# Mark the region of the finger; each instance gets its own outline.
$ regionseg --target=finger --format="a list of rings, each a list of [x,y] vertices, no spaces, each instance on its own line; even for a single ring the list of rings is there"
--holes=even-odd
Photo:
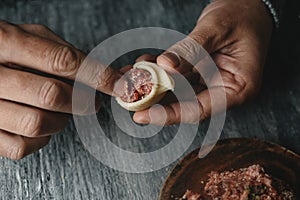
[[[197,101],[181,102],[172,103],[172,104],[161,107],[156,107],[141,111],[134,114],[133,118],[135,122],[145,124],[168,125],[183,123],[197,123],[202,121],[206,119],[212,115],[212,114],[216,114],[225,110],[227,106],[232,106],[232,104],[235,104],[236,99],[234,94],[229,90],[224,91],[224,87],[216,87],[209,90],[210,91],[206,90],[197,95]],[[225,94],[226,91],[227,97]]]
[[[39,76],[35,74],[30,73],[8,68],[0,66],[0,98],[29,105],[48,110],[67,113],[72,113],[72,97],[73,87],[70,85],[58,80],[50,78]],[[78,93],[77,91],[78,96],[73,98],[82,110],[77,108],[75,114],[84,114],[93,113],[95,106],[91,98],[87,98],[87,97],[91,96],[91,91],[85,90],[82,88],[77,87]],[[97,100],[95,103],[100,104]],[[86,98],[82,98],[84,95]]]
[[[178,102],[178,100],[176,96],[173,92],[167,92],[163,98],[159,103],[159,104],[164,105],[168,105],[175,102]],[[179,100],[184,101],[193,101],[195,98],[192,96],[190,96],[190,91],[185,89],[183,89],[180,91],[178,91],[176,88],[178,94],[179,93],[180,93],[181,99]],[[207,89],[205,86],[198,84],[197,85],[193,85],[192,87],[195,93],[197,94]]]
[[[214,61],[211,57],[207,57],[203,59],[194,66],[193,71],[194,73],[198,73],[200,76],[199,83],[206,85],[208,85],[208,84],[214,75],[218,72],[218,68]]]
[[[199,117],[200,115],[198,111],[200,107],[196,104],[191,102],[181,102],[180,105],[177,101],[176,103],[172,103],[168,105],[160,106],[154,106],[149,109],[137,112],[134,114],[133,118],[136,123],[145,124],[153,124],[161,126],[168,126],[173,124],[186,123],[195,123],[199,122]]]
[[[145,61],[154,62],[155,62],[157,57],[158,56],[149,54],[145,54],[137,58],[135,62]]]
[[[156,107],[135,114],[134,119],[137,123],[151,123],[159,125],[163,125],[163,121],[167,125],[182,123],[194,123],[198,120],[201,122],[211,116],[224,111],[228,108],[244,103],[248,99],[255,95],[257,89],[256,85],[260,82],[252,76],[257,73],[241,70],[238,71],[239,67],[233,67],[238,64],[242,65],[247,69],[253,70],[254,67],[249,67],[247,62],[237,63],[233,60],[222,56],[215,56],[217,64],[221,66],[219,72],[211,76],[211,71],[205,73],[212,79],[208,81],[209,90],[205,90],[197,94],[197,102],[176,102],[163,107]],[[197,112],[197,107],[199,112]]]
[[[192,83],[196,82],[194,81],[199,81],[200,79],[199,74],[197,73],[195,73],[191,71],[181,71],[182,74]],[[143,61],[156,62],[156,60],[158,56],[149,54],[145,54],[141,56],[136,59],[136,63],[137,62]],[[126,65],[126,67],[123,71],[127,70],[128,69]],[[187,63],[185,64],[189,65],[191,64]]]
[[[64,114],[51,112],[15,103],[3,100],[0,100],[0,114],[1,118],[0,123],[0,129],[3,130],[20,135],[28,137],[42,137],[50,135],[64,129],[68,122],[69,116]]]
[[[163,68],[171,73],[178,72],[183,74],[192,71],[193,67],[199,62],[206,57],[210,55],[204,50],[199,42],[190,36],[187,36],[186,38],[172,46],[157,58],[157,61],[158,65],[162,66]]]
[[[229,42],[224,39],[228,35],[230,30],[220,24],[219,20],[212,16],[208,16],[203,20],[199,20],[197,24],[191,33],[184,39],[176,43],[163,53],[157,58],[157,63],[163,67],[170,72],[179,71],[177,72],[183,73],[192,70],[195,65],[210,54],[216,51]]]
[[[178,73],[185,74],[191,72],[193,68],[193,66],[190,62],[185,59],[183,55],[182,56],[178,56],[180,55],[174,52],[176,51],[171,52],[170,48],[167,52],[165,52],[159,56],[157,58],[157,64],[162,67],[168,72],[174,74]]]
[[[16,25],[21,28],[25,31],[33,35],[46,39],[48,39],[61,44],[64,45],[69,46],[74,48],[72,45],[61,38],[57,35],[51,30],[47,27],[42,25],[36,24],[19,24],[21,25]]]
[[[85,54],[78,50],[69,46],[63,45],[28,33],[16,26],[0,21],[1,40],[2,44],[0,45],[1,57],[0,61],[3,63],[13,63],[19,65],[24,66],[43,72],[78,81],[103,92],[111,95],[113,92],[115,82],[121,77],[120,73],[106,66],[91,58],[87,58]]]
[[[28,138],[21,136],[12,134],[8,132],[1,130],[0,131],[0,156],[2,156],[15,160],[19,160],[23,158],[27,155],[32,153],[47,145],[50,140],[50,137],[34,138]]]
[[[61,38],[57,35],[51,30],[47,27],[39,24],[18,24],[20,25],[15,25],[21,28],[23,30],[31,34],[45,39],[50,40],[54,42],[74,48],[72,45]],[[19,66],[12,63],[7,63],[6,66],[24,71],[30,71],[29,69],[22,66]],[[37,71],[34,71],[34,73],[37,73]]]

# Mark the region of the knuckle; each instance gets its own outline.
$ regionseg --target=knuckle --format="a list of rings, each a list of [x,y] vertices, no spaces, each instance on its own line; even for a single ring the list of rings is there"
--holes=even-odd
[[[227,34],[226,32],[230,30],[223,30],[222,26],[217,25],[211,26],[213,25],[203,25],[202,24],[200,28],[199,25],[193,30],[189,36],[199,44],[203,46],[209,53],[214,50],[213,47],[214,42],[220,40],[220,37]]]
[[[29,137],[34,137],[38,136],[41,130],[42,122],[42,118],[41,113],[37,112],[30,112],[32,113],[28,113],[22,117],[19,127],[23,130],[23,134]]]
[[[23,138],[21,137],[20,136],[20,140],[14,145],[10,148],[9,148],[7,153],[7,157],[13,160],[19,160],[25,157],[26,155],[26,144]]]
[[[112,70],[108,69],[106,69],[101,72],[99,72],[95,75],[98,77],[95,78],[97,83],[97,88],[107,88],[111,85],[114,74],[113,74]]]
[[[40,101],[41,105],[47,108],[58,108],[63,105],[65,96],[63,93],[62,95],[63,89],[58,83],[52,82],[45,82],[41,88],[40,93]]]
[[[200,44],[203,45],[209,40],[210,36],[213,32],[209,32],[208,30],[204,29],[199,30],[195,29],[195,31],[194,29],[190,36],[192,38]]]
[[[76,53],[71,47],[65,46],[59,46],[55,48],[54,48],[50,54],[49,66],[53,71],[54,72],[59,74],[66,75],[66,76],[70,75],[75,74],[81,63],[79,57]]]
[[[195,40],[189,37],[187,37],[176,45],[174,49],[171,49],[171,53],[173,51],[178,55],[187,61],[192,64],[196,64],[203,56],[204,58],[204,52],[202,49],[200,44]]]

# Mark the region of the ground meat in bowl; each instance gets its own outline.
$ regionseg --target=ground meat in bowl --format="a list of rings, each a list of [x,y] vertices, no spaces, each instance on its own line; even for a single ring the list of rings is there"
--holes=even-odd
[[[151,80],[152,78],[151,73],[145,70],[141,69],[132,69],[124,75],[125,79],[124,90],[124,94],[125,95],[121,96],[122,101],[130,103],[138,101],[142,99],[146,96],[152,91],[153,83]]]
[[[209,179],[207,181],[202,194],[194,193],[188,190],[181,199],[180,197],[179,200],[292,200],[296,199],[292,191],[288,187],[288,186],[281,181],[277,179],[273,179],[270,175],[268,175],[260,165],[253,165],[246,168],[242,168],[234,171],[230,171],[220,172],[213,171],[208,174]]]

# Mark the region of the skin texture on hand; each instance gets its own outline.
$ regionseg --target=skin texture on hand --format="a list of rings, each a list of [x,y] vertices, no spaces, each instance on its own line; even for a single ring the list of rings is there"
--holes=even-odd
[[[264,4],[259,0],[247,1],[249,0],[217,0],[208,5],[202,13],[194,29],[189,35],[189,37],[204,47],[211,56],[216,64],[221,75],[222,81],[213,74],[206,86],[216,94],[225,88],[227,104],[227,108],[241,104],[255,96],[259,89],[262,77],[263,68],[272,31],[272,18]],[[157,116],[150,119],[150,109],[135,113],[133,118],[135,122],[145,124],[170,125],[180,123],[195,123],[203,120],[211,116],[212,106],[221,112],[222,108],[218,108],[218,105],[211,105],[211,100],[208,90],[201,90],[197,95],[198,104],[187,101],[180,103],[188,113],[181,113],[179,102],[175,102],[165,105],[151,108],[151,114]],[[180,55],[183,55],[194,61],[202,58],[197,58],[198,54],[193,50],[198,49],[188,39],[184,39],[168,49],[168,50],[156,58],[156,62],[171,74],[178,72],[184,75],[188,80],[195,72],[195,68],[202,73],[210,70],[196,63],[193,65],[185,61]],[[202,81],[192,82],[193,87],[204,85]],[[195,106],[199,107],[200,113],[192,111]]]
[[[86,61],[86,55],[56,35],[46,27],[39,25],[14,25],[0,20],[0,155],[13,159],[20,159],[46,145],[49,141],[52,134],[64,128],[68,121],[69,115],[72,111],[72,86],[61,80],[29,72],[34,70],[72,80],[76,79],[86,85],[108,94],[112,94],[115,82],[122,76],[117,72],[109,68],[105,70],[103,65],[93,60]],[[271,17],[261,0],[217,0],[209,5],[203,12],[198,21],[196,26],[189,36],[205,48],[211,55],[219,68],[226,90],[228,107],[240,104],[255,95],[259,87],[265,58],[272,29],[272,22]],[[135,113],[134,120],[138,123],[150,123],[162,125],[169,125],[179,123],[193,123],[203,120],[211,115],[211,104],[208,91],[200,89],[196,96],[199,104],[195,105],[187,101],[183,103],[189,113],[180,113],[180,107],[178,102],[167,103],[162,107],[156,107],[151,111],[156,117],[151,121],[149,115],[149,109]],[[157,58],[149,55],[143,57],[144,60],[155,61],[172,74],[175,70],[186,76],[192,83],[194,88],[203,88],[203,84],[200,80],[194,81],[197,76],[193,66],[177,56],[182,52],[192,58],[196,56],[193,51],[193,47],[184,41],[176,44]],[[77,110],[75,114],[88,114],[91,110],[91,105],[82,98],[82,110]],[[212,87],[217,93],[221,82],[213,76],[207,86]],[[200,106],[200,113],[192,112],[194,106]],[[75,77],[79,69],[83,70],[82,77]],[[162,124],[160,116],[166,116],[167,122]],[[201,65],[196,65],[197,70],[202,71]],[[86,90],[82,89],[81,94],[85,97]]]
[[[120,76],[119,72],[106,67],[99,63],[93,60],[86,59],[86,55],[65,41],[60,38],[47,28],[43,26],[26,24],[20,25],[14,25],[0,20],[0,132],[0,156],[4,156],[13,159],[20,159],[46,145],[49,141],[51,135],[61,130],[67,125],[69,117],[72,112],[72,93],[73,89],[72,85],[58,79],[36,73],[32,73],[33,70],[60,77],[70,80],[75,80],[75,78],[86,85],[108,94],[112,94],[114,83],[118,80]],[[94,111],[100,105],[91,105],[86,98],[79,98],[80,103],[82,110],[76,110],[76,115],[88,114]],[[82,88],[79,92],[84,97],[89,91]],[[81,70],[81,77],[76,77],[78,70]]]

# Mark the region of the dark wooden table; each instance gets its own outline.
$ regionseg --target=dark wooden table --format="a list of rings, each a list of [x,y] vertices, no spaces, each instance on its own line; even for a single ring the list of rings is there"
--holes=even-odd
[[[103,200],[118,199],[131,199],[152,200],[158,197],[159,191],[165,178],[174,164],[157,171],[143,174],[133,174],[116,171],[104,165],[89,154],[82,145],[72,122],[63,132],[54,136],[48,146],[20,161],[12,161],[5,158],[0,158],[0,199],[99,199]],[[88,52],[100,42],[117,33],[133,28],[151,26],[170,28],[187,34],[193,27],[203,7],[208,2],[192,0],[183,1],[167,0],[133,0],[129,1],[115,0],[54,0],[50,1],[34,0],[0,0],[0,18],[15,23],[39,23],[48,26],[65,39],[84,51]],[[296,152],[300,153],[300,50],[300,17],[299,6],[296,1],[289,1],[287,14],[282,25],[282,30],[274,36],[268,61],[265,72],[262,89],[257,99],[240,107],[232,109],[228,112],[222,137],[254,137],[280,144]],[[200,145],[202,141],[202,134],[205,130],[206,122],[200,127],[198,136],[187,152]],[[114,130],[111,123],[108,110],[103,109],[100,114],[101,119],[106,123],[109,131]],[[155,142],[139,142],[139,150],[147,149],[164,142],[157,139]],[[133,63],[133,56],[118,63],[121,64]],[[166,138],[172,137],[171,129],[165,129]],[[118,135],[111,132],[115,139],[118,140]],[[128,146],[132,145],[128,139]]]

